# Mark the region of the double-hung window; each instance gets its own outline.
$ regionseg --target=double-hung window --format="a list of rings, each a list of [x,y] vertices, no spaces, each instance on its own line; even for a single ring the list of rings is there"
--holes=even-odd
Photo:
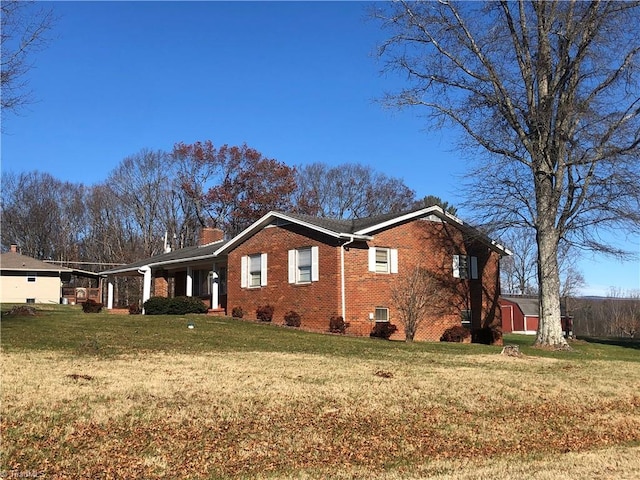
[[[469,279],[478,279],[478,268],[477,257],[473,256],[459,255],[453,255],[453,274],[454,278]]]
[[[369,271],[379,273],[398,273],[398,252],[396,249],[373,247],[369,247]]]
[[[289,283],[301,284],[314,282],[319,280],[319,261],[318,263],[319,250],[317,246],[313,246],[291,250],[288,253],[288,279]]]
[[[267,285],[267,253],[260,253],[241,257],[241,287],[246,288],[246,287],[253,288],[259,287]]]

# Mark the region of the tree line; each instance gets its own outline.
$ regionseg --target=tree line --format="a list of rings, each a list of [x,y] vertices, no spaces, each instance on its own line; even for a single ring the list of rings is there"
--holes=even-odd
[[[612,288],[606,297],[598,298],[577,298],[567,299],[567,309],[569,314],[573,316],[574,320],[573,324],[574,332],[577,336],[596,337],[640,338],[640,291],[623,292],[619,289]]]
[[[201,227],[220,227],[230,238],[271,210],[278,210],[334,218],[357,218],[402,211],[423,205],[441,204],[453,214],[456,209],[436,197],[417,198],[415,192],[400,179],[391,177],[360,164],[331,165],[316,163],[292,167],[264,155],[247,145],[216,147],[210,140],[191,144],[177,143],[171,152],[145,149],[123,159],[102,182],[92,185],[65,181],[39,171],[2,173],[1,232],[2,248],[6,251],[12,243],[18,244],[23,254],[39,259],[59,261],[68,264],[95,264],[98,271],[108,264],[123,264],[162,253],[167,243],[174,249],[196,245]]]

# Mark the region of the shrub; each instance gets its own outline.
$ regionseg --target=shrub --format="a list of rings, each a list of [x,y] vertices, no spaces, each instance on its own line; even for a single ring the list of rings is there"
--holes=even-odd
[[[349,326],[349,323],[345,323],[342,316],[331,316],[329,324],[329,331],[333,333],[337,333],[344,334],[346,330]]]
[[[285,323],[287,326],[296,327],[300,327],[301,323],[301,318],[300,314],[292,310],[285,314],[284,319]]]
[[[138,315],[142,313],[142,311],[141,307],[137,304],[130,304],[128,308],[130,316],[131,315]]]
[[[194,297],[181,296],[169,299],[169,303],[168,314],[183,315],[193,313],[206,313],[208,310],[206,306],[201,299]]]
[[[232,308],[232,317],[235,318],[243,318],[244,314],[242,307],[237,306]]]
[[[462,342],[471,335],[470,331],[466,328],[461,326],[453,326],[444,331],[444,332],[440,339],[441,342],[456,342],[460,343]]]
[[[103,304],[95,301],[91,299],[87,299],[82,305],[82,308],[84,313],[100,313],[103,307]]]
[[[371,332],[369,337],[376,338],[381,338],[387,340],[389,339],[391,335],[397,331],[397,326],[388,322],[376,322],[376,323]]]
[[[197,297],[182,297],[171,298],[159,297],[152,297],[144,303],[144,310],[147,315],[181,315],[193,313],[207,313],[207,308],[203,302]]]
[[[474,344],[475,343],[490,345],[501,344],[502,338],[502,333],[499,329],[488,327],[484,327],[474,331],[472,336]]]
[[[150,315],[164,315],[168,313],[169,307],[169,298],[163,297],[150,297],[144,304],[144,308],[145,314]]]
[[[19,306],[14,306],[9,312],[5,312],[4,315],[17,316],[36,316],[36,310],[34,307],[21,305]]]
[[[266,305],[264,306],[260,306],[256,311],[256,318],[261,321],[266,322],[271,322],[273,318],[274,308],[274,307],[270,305]]]

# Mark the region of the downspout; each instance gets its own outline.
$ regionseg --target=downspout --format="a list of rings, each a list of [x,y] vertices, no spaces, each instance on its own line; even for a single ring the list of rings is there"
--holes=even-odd
[[[344,322],[346,320],[346,297],[345,274],[345,270],[344,251],[347,246],[355,241],[353,235],[349,235],[350,240],[345,243],[341,246],[341,310],[342,310],[341,314]]]
[[[144,275],[143,282],[142,314],[144,314],[144,303],[150,298],[151,286],[151,269],[148,265],[142,267],[138,269],[138,273]]]

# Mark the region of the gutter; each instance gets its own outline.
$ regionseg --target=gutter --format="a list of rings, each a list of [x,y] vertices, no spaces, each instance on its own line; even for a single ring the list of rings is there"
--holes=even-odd
[[[373,238],[361,235],[343,234],[342,233],[338,236],[341,238],[348,238],[349,240],[343,244],[342,243],[340,250],[341,254],[340,258],[341,262],[341,314],[344,322],[346,319],[346,293],[345,270],[345,259],[344,255],[345,249],[349,244],[353,243],[357,239],[369,240]]]

